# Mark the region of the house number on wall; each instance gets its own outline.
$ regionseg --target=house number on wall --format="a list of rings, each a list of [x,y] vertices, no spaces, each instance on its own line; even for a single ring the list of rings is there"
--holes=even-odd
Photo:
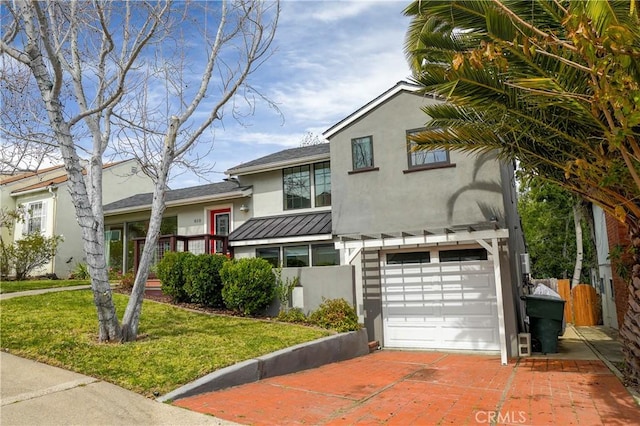
[[[196,218],[195,220],[194,218],[194,223],[202,223],[202,219],[200,218]]]

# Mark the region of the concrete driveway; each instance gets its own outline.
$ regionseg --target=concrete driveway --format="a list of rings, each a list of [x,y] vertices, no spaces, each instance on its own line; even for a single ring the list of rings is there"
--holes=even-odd
[[[175,405],[243,424],[270,425],[304,424],[309,425],[340,424],[434,425],[447,424],[574,425],[640,425],[640,410],[631,395],[602,361],[595,359],[524,358],[502,367],[498,356],[382,350],[366,356],[301,372],[175,401]]]

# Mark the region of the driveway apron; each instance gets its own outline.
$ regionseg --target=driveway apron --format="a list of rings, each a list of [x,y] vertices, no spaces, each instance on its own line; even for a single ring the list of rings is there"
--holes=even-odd
[[[537,425],[640,425],[640,411],[633,398],[615,375],[600,360],[532,359],[527,357],[502,367],[499,357],[493,356],[383,350],[356,359],[327,365],[314,369],[174,401],[175,405],[243,424],[268,425],[300,424],[317,425],[386,424],[390,425],[483,424]]]

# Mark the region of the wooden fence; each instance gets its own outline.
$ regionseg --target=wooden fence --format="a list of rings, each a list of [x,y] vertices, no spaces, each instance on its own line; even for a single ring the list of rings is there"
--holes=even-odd
[[[595,288],[587,284],[579,284],[570,290],[570,280],[561,278],[558,282],[558,292],[565,301],[565,322],[573,324],[577,326],[591,326],[598,325],[600,321],[600,314],[601,310],[600,299],[596,292]]]

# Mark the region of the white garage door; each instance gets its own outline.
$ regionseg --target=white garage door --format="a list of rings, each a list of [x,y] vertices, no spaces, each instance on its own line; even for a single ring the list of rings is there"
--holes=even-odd
[[[428,252],[400,253],[381,253],[382,308],[384,327],[384,347],[431,349],[499,350],[499,332],[493,262],[488,260],[460,261],[454,257],[445,262],[432,262]]]

